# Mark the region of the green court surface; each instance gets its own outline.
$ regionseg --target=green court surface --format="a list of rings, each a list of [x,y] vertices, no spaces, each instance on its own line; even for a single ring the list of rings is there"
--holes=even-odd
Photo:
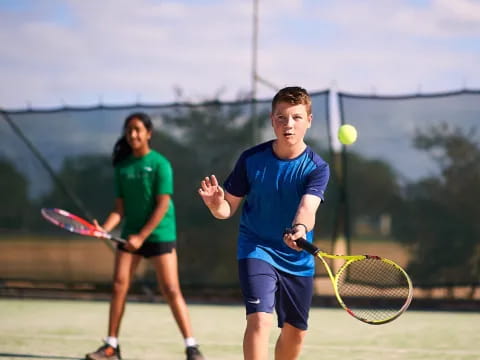
[[[312,308],[309,331],[301,358],[302,360],[363,359],[388,360],[444,360],[480,360],[480,312],[441,312],[409,311],[392,323],[378,326],[366,325],[354,319],[341,309]],[[85,353],[94,350],[105,335],[107,325],[108,301],[0,299],[0,360],[9,359],[82,359]],[[184,359],[182,340],[166,304],[138,303],[131,302],[127,304],[120,340],[124,360],[142,359],[173,360]],[[242,339],[245,322],[243,306],[229,305],[190,304],[189,307],[196,336],[208,360],[225,360],[242,359]],[[272,332],[271,345],[272,351],[278,330]]]

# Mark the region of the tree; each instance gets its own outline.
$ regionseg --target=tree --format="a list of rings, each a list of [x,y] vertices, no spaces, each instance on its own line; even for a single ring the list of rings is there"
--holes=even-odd
[[[389,164],[379,159],[369,159],[362,157],[359,153],[350,152],[346,154],[346,168],[344,180],[346,188],[346,202],[349,210],[348,217],[348,223],[353,234],[352,224],[356,223],[361,219],[369,220],[373,222],[379,220],[380,216],[387,214],[392,214],[401,200],[401,188],[398,182],[398,176]],[[340,197],[339,202],[343,200]]]
[[[2,189],[2,205],[0,208],[0,229],[9,230],[21,230],[26,224],[27,211],[31,206],[28,196],[28,183],[25,177],[8,161],[0,158],[0,189]]]
[[[418,132],[413,140],[416,148],[428,152],[440,168],[437,176],[430,176],[410,185],[406,188],[404,205],[401,209],[403,221],[396,225],[395,231],[399,240],[411,246],[413,258],[409,266],[409,270],[420,284],[441,284],[445,285],[476,284],[480,279],[480,224],[478,220],[480,192],[480,148],[474,128],[467,131],[444,124]]]
[[[109,157],[104,155],[96,154],[88,154],[86,155],[66,157],[59,171],[56,175],[55,184],[52,189],[52,191],[41,199],[41,203],[51,207],[63,208],[88,219],[95,218],[102,219],[107,212],[111,210],[114,199],[113,180],[113,170]]]

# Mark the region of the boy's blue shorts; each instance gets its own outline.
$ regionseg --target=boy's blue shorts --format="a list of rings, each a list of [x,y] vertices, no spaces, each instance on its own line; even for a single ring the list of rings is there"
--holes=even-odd
[[[247,315],[257,312],[273,313],[274,308],[276,312],[278,320],[278,327],[282,328],[285,322],[299,329],[306,330],[308,326],[308,317],[312,299],[313,291],[313,277],[296,276],[278,270],[268,263],[262,260],[246,258],[238,260],[239,277]]]

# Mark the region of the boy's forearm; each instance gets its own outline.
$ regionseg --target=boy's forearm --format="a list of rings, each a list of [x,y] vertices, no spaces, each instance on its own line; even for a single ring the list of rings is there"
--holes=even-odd
[[[209,206],[209,209],[213,216],[218,219],[228,219],[231,215],[231,209],[230,205],[227,200],[224,199],[219,205],[215,206]]]
[[[292,222],[292,226],[298,224],[304,225],[305,229],[306,233],[307,232],[311,231],[314,227],[315,223],[315,217],[313,216],[308,216],[302,215],[304,216],[296,216],[294,220]]]
[[[301,224],[305,225],[306,229],[306,232],[313,230],[314,226],[315,226],[316,212],[317,208],[313,208],[308,206],[300,206],[298,209],[296,214],[292,222],[292,225],[297,224]]]

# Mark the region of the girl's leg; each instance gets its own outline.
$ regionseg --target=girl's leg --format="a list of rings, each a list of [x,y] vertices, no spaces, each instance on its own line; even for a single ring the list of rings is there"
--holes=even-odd
[[[118,337],[121,322],[124,312],[126,299],[131,282],[135,271],[141,259],[140,255],[135,255],[128,252],[116,250],[115,261],[112,296],[110,304],[109,322],[108,331],[108,336],[113,337]]]
[[[189,314],[185,300],[181,291],[178,273],[177,251],[173,248],[172,252],[152,257],[152,262],[154,266],[160,289],[162,293],[169,305],[177,324],[184,339],[187,338],[193,337]]]

